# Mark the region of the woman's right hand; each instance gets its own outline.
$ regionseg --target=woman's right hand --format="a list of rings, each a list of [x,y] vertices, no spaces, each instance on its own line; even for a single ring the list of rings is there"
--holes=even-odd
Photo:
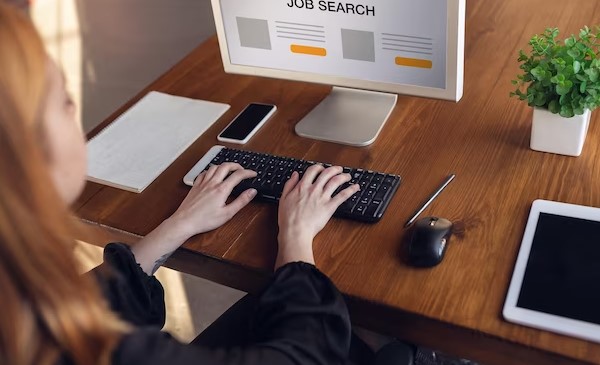
[[[351,179],[350,175],[342,173],[343,169],[338,166],[325,168],[321,165],[313,165],[307,169],[301,180],[295,171],[285,185],[279,203],[278,221],[279,225],[279,233],[278,237],[279,247],[275,270],[289,262],[302,261],[314,264],[314,259],[312,249],[312,243],[314,238],[324,227],[339,206],[359,190],[359,186],[354,184],[346,188],[333,197],[332,196],[336,189]]]
[[[166,261],[169,256],[191,236],[218,228],[229,220],[256,196],[256,190],[252,189],[247,190],[241,194],[231,203],[227,204],[227,200],[232,191],[242,180],[255,177],[257,172],[243,169],[239,164],[229,163],[224,163],[220,165],[213,165],[197,177],[192,188],[175,213],[137,243],[132,249],[137,261],[145,272],[149,275],[153,275],[158,268]]]
[[[188,237],[213,230],[226,223],[255,197],[257,192],[255,189],[249,189],[240,194],[235,200],[227,205],[227,200],[234,188],[244,180],[255,177],[257,172],[245,169],[237,163],[226,162],[220,165],[213,165],[197,177],[192,188],[175,213],[169,219],[174,222],[173,226],[184,232]]]

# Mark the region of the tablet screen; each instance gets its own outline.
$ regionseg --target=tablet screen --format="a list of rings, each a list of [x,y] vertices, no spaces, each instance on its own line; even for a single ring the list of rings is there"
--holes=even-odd
[[[521,289],[517,303],[518,307],[597,324],[600,324],[600,222],[545,213],[540,213]]]

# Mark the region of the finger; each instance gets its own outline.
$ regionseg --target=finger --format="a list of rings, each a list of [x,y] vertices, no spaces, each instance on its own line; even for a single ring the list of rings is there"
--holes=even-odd
[[[221,182],[225,180],[231,172],[232,172],[244,169],[243,168],[242,166],[236,163],[228,162],[224,162],[226,163],[221,164],[215,172],[211,180],[215,181],[216,182]]]
[[[344,202],[357,192],[360,190],[360,186],[358,184],[354,184],[350,186],[339,192],[336,196],[332,198],[331,203],[332,204],[337,208],[338,207]]]
[[[327,183],[335,176],[340,174],[343,172],[343,168],[338,166],[334,166],[326,169],[321,172],[317,179],[316,178],[315,184],[317,187],[324,188]]]
[[[203,181],[206,181],[210,180],[215,173],[219,166],[220,165],[210,165],[210,167],[205,171],[205,175]]]
[[[203,171],[196,177],[193,183],[193,187],[198,186],[204,181],[205,174],[206,176],[206,171]]]
[[[257,173],[255,171],[243,169],[236,170],[228,177],[222,183],[222,187],[228,191],[232,191],[236,186],[246,179],[256,177]]]
[[[291,176],[285,184],[282,193],[281,198],[285,198],[294,187],[298,184],[299,180],[299,176],[298,172],[294,171]]]
[[[257,190],[253,189],[248,189],[238,196],[234,201],[227,205],[226,205],[225,209],[230,217],[232,217],[236,214],[250,202],[257,194]]]
[[[327,183],[324,188],[324,194],[330,197],[331,197],[336,190],[342,185],[347,182],[351,180],[351,176],[348,174],[338,174],[330,179]]]
[[[316,164],[309,167],[308,168],[305,173],[300,182],[304,187],[307,187],[313,184],[318,175],[324,170],[323,166],[319,164]]]

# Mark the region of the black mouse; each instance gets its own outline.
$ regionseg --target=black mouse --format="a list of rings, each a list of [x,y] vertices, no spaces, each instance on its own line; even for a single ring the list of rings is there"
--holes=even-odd
[[[413,266],[422,267],[432,267],[438,265],[442,260],[445,254],[449,239],[452,233],[453,223],[446,219],[435,217],[426,217],[415,222],[409,242],[408,247],[408,263]]]

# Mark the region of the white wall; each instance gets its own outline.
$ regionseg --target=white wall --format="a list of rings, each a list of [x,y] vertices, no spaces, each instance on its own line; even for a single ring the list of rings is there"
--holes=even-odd
[[[69,81],[69,87],[80,107],[84,128],[88,131],[103,120],[113,111],[133,96],[141,89],[167,70],[208,37],[215,32],[210,0],[37,0],[32,10],[32,16],[44,35],[50,52],[64,68]]]

